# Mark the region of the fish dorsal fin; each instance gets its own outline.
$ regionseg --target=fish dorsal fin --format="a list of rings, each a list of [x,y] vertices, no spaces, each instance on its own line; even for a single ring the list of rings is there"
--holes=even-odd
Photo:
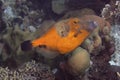
[[[68,34],[70,30],[70,28],[68,24],[67,25],[66,21],[62,21],[58,22],[55,26],[56,26],[56,30],[59,36],[60,35],[62,37],[66,37]]]

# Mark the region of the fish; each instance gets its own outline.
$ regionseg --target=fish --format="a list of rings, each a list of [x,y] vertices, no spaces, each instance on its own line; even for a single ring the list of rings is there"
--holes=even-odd
[[[96,21],[88,21],[87,23],[83,23],[83,21],[78,18],[69,18],[71,19],[62,20],[57,22],[44,34],[40,37],[33,40],[28,40],[21,43],[21,49],[24,51],[32,50],[31,49],[36,47],[48,49],[48,50],[57,52],[61,54],[66,54],[72,51],[83,43],[81,42],[85,42],[84,41],[92,32],[97,26],[95,22]],[[84,24],[86,25],[83,25]]]

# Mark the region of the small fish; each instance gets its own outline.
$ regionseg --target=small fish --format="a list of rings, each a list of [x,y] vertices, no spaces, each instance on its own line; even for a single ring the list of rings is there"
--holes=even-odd
[[[88,22],[88,23],[87,27],[82,25],[81,20],[78,18],[71,18],[69,19],[57,22],[54,26],[49,29],[46,33],[39,38],[36,39],[32,41],[28,40],[29,41],[25,41],[21,44],[21,48],[24,52],[25,51],[32,49],[34,47],[46,48],[47,49],[52,51],[56,51],[60,53],[61,54],[66,54],[72,51],[80,45],[81,45],[81,44],[90,34],[93,30],[97,27],[94,21]]]

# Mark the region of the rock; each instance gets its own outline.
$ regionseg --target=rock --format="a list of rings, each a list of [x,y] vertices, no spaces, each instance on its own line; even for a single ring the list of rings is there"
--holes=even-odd
[[[88,52],[86,52],[88,51],[80,47],[77,48],[73,51],[71,56],[68,57],[67,66],[68,64],[68,71],[73,75],[79,75],[85,73],[85,71],[89,68],[90,64],[90,56]]]

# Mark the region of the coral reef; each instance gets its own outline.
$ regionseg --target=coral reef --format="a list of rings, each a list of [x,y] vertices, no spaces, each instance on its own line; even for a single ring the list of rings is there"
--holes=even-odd
[[[35,61],[32,61],[28,62],[23,65],[17,69],[15,70],[8,69],[7,67],[5,68],[0,67],[0,80],[55,80],[55,78],[51,71],[49,66],[45,65],[46,64],[36,63]]]
[[[113,11],[116,11],[112,9],[117,9],[116,13],[114,13],[114,14],[107,16],[111,18],[107,19],[102,13],[103,18],[95,15],[97,14],[101,14],[100,11],[105,5],[105,4],[109,2],[109,0],[85,0],[87,1],[79,0],[61,0],[60,3],[54,0],[1,0],[0,3],[0,66],[1,64],[0,71],[0,80],[5,80],[3,79],[10,80],[16,79],[23,80],[27,79],[34,80],[55,80],[53,79],[60,80],[117,80],[117,77],[119,77],[120,68],[115,66],[111,66],[110,64],[119,66],[120,65],[119,60],[119,26],[113,26],[111,27],[110,23],[113,24],[119,24],[119,5],[117,4],[115,8],[115,4],[111,5],[110,10],[109,8],[108,13]],[[92,20],[97,27],[82,43],[80,46],[68,54],[60,55],[57,54],[52,51],[47,50],[43,48],[38,47],[26,52],[22,51],[20,45],[23,41],[29,40],[33,40],[39,37],[40,37],[50,29],[53,25],[57,26],[56,29],[59,35],[64,38],[68,35],[69,29],[70,29],[68,25],[65,25],[69,18],[71,18],[70,25],[74,26],[76,25],[72,25],[78,21],[76,20],[80,19],[80,22],[82,22],[81,26],[85,28],[88,27],[88,23]],[[34,62],[36,61],[27,62],[33,59],[39,62],[39,63]],[[54,69],[52,75],[50,68]],[[73,17],[77,17],[78,19],[72,20]],[[41,63],[42,62],[49,65],[45,65]],[[72,45],[76,42],[72,42],[71,45]],[[113,53],[116,48],[115,54],[113,54]],[[56,23],[60,22],[62,23],[56,24]],[[113,42],[113,37],[115,41],[115,42]],[[92,65],[89,65],[91,61]],[[7,66],[9,68],[3,68]],[[12,67],[13,70],[9,69]],[[114,49],[114,43],[115,43],[115,47]],[[60,45],[62,44],[64,43],[60,43]],[[74,29],[75,32],[78,28],[76,30]],[[47,66],[50,65],[50,67]],[[80,31],[76,32],[77,33]],[[111,36],[110,34],[111,31]]]

